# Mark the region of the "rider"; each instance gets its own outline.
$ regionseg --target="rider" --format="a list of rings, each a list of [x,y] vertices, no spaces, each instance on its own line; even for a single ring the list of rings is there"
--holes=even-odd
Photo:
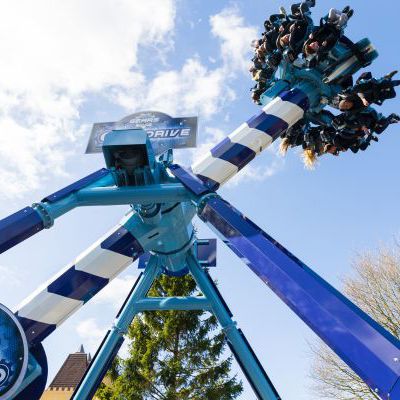
[[[353,15],[354,11],[347,6],[341,11],[335,9],[331,9],[326,17],[322,18],[320,22],[320,26],[315,29],[309,36],[309,38],[305,43],[303,49],[304,56],[311,61],[311,65],[323,61],[339,40],[343,34],[343,30],[347,24],[348,19]]]
[[[398,72],[394,71],[379,79],[373,78],[371,72],[366,72],[361,75],[357,80],[355,85],[350,89],[352,93],[357,93],[361,98],[366,106],[367,106],[373,103],[380,105],[382,105],[385,100],[395,98],[396,94],[395,87],[400,85],[400,80],[392,80],[393,76]]]

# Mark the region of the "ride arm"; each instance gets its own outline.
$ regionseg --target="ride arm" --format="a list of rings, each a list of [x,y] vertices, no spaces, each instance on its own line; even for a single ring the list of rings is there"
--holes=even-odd
[[[0,253],[4,252],[37,233],[45,228],[49,228],[54,224],[54,219],[76,207],[75,192],[82,188],[95,185],[100,186],[113,185],[113,179],[110,173],[107,169],[102,169],[82,179],[49,196],[45,197],[42,202],[34,204],[32,207],[27,207],[1,220],[0,221]]]
[[[378,55],[374,47],[368,39],[364,39],[353,45],[354,51],[345,48],[341,51],[337,50],[338,61],[328,72],[323,75],[316,71],[310,70],[295,69],[295,80],[285,73],[275,82],[273,86],[264,93],[264,100],[272,99],[262,109],[260,113],[254,116],[240,126],[207,153],[197,162],[192,165],[191,169],[203,182],[213,192],[230,179],[285,132],[289,128],[304,117],[308,111],[319,112],[324,105],[321,101],[322,97],[332,97],[340,91],[340,85],[331,84],[359,71],[364,65],[353,52],[362,53],[366,63],[372,62]],[[289,91],[290,83],[286,78],[296,83]]]
[[[197,197],[198,216],[217,233],[227,245],[265,283],[347,364],[367,383],[369,387],[383,399],[400,400],[400,342],[349,300],[255,224],[226,201],[214,193],[210,192],[193,173],[175,165],[171,170]]]
[[[88,206],[118,205],[164,203],[172,203],[191,200],[194,196],[182,184],[171,182],[141,186],[118,187],[114,185],[113,173],[106,169],[102,169],[90,175],[43,199],[40,203],[36,203],[31,207],[27,207],[0,221],[0,254],[46,228],[50,228],[54,223],[55,219],[77,207]]]
[[[216,190],[236,174],[274,141],[290,127],[303,118],[311,103],[319,102],[319,97],[316,91],[311,85],[304,83],[297,88],[279,93],[272,101],[266,104],[260,113],[254,116],[240,126],[207,153],[202,159],[191,166],[193,173],[211,190]]]
[[[199,210],[199,217],[216,231],[231,250],[241,258],[260,279],[264,282],[346,363],[365,381],[372,390],[384,399],[400,399],[400,366],[398,361],[400,357],[400,342],[349,300],[329,284],[225,200],[217,197],[206,200]]]
[[[77,257],[74,262],[68,265],[25,300],[16,308],[15,312],[26,334],[29,346],[35,345],[40,342],[56,329],[60,324],[86,303],[111,281],[114,277],[120,273],[144,252],[143,248],[146,244],[147,227],[142,224],[136,213],[127,216],[124,220]]]

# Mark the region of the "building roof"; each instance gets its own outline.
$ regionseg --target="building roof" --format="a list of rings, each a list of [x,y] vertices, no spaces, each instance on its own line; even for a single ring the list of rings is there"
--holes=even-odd
[[[49,387],[50,389],[55,388],[76,388],[84,374],[89,364],[90,356],[84,352],[83,346],[81,346],[79,351],[75,353],[69,354],[67,358],[53,380]]]

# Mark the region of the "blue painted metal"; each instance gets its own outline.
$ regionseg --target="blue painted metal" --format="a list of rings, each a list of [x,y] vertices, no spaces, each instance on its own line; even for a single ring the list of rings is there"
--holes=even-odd
[[[106,286],[109,280],[83,271],[76,270],[74,265],[72,266],[57,279],[50,284],[47,289],[49,293],[54,293],[58,295],[81,301],[85,303],[88,301],[104,287]]]
[[[57,201],[36,203],[35,210],[41,216],[43,220],[50,219],[48,226],[52,225],[55,219],[77,207],[86,206],[97,206],[127,204],[144,204],[153,202],[162,203],[189,201],[194,197],[181,183],[166,183],[149,185],[138,187],[112,187],[113,181],[111,174],[107,174],[104,178]]]
[[[0,352],[0,398],[11,398],[18,390],[23,381],[27,371],[28,359],[29,355],[26,337],[22,328],[19,322],[13,313],[4,305],[0,304],[0,341],[3,345]]]
[[[235,347],[229,339],[227,343],[234,356],[245,375],[253,390],[257,395],[259,399],[263,398],[258,389],[254,383],[252,377],[252,371],[247,370],[243,363],[240,356]],[[263,371],[265,376],[264,377],[274,390],[276,389],[272,385],[272,383],[269,378],[262,366],[254,351],[250,345],[241,329],[238,329],[239,334],[248,350],[248,351],[252,356],[254,360],[258,365],[261,371]],[[276,390],[276,397],[280,398],[278,393]]]
[[[390,395],[390,399],[388,397],[388,400],[398,399],[400,398],[400,380],[397,380],[392,389],[391,390]]]
[[[262,103],[264,105],[271,101],[275,98],[281,93],[290,89],[290,87],[289,82],[285,81],[286,80],[279,79],[271,85],[266,92],[263,93],[260,99]]]
[[[27,340],[30,346],[39,344],[56,329],[56,324],[49,324],[27,318],[21,317],[17,311],[16,315],[19,321],[25,332]]]
[[[133,214],[131,218],[124,224],[125,228],[132,233],[135,237],[140,238],[140,243],[145,251],[150,251],[158,256],[165,272],[179,277],[186,270],[186,252],[193,244],[195,237],[192,220],[196,212],[196,208],[192,203],[184,202],[177,205],[164,205],[159,212],[160,218],[157,223],[152,220],[149,221],[138,213]],[[173,235],[170,228],[173,227]]]
[[[396,359],[400,359],[400,342],[362,311],[252,222],[224,200],[213,197],[203,203],[199,213],[200,218],[213,228],[224,240],[227,245],[301,318],[374,390],[376,389],[382,398],[389,399],[395,385],[400,376],[400,366]]]
[[[94,398],[95,394],[112,363],[112,362],[117,355],[124,341],[123,336],[117,337],[113,344],[113,348],[107,353],[109,354],[104,354],[103,346],[109,339],[112,330],[108,330],[106,334],[96,352],[89,366],[81,380],[78,385],[75,389],[72,395],[71,400],[77,398],[78,393],[84,391],[85,395],[84,399],[92,400]],[[86,378],[91,371],[95,361],[100,358],[102,359],[102,369],[97,371],[96,375],[93,379],[89,386],[85,382]],[[85,385],[85,388],[82,386]]]
[[[265,105],[275,98],[280,95],[281,91],[296,87],[305,91],[310,98],[310,111],[318,112],[327,105],[320,103],[321,96],[332,98],[342,91],[342,87],[336,83],[340,78],[354,74],[362,68],[369,64],[378,57],[378,53],[371,43],[369,39],[365,38],[354,44],[363,55],[366,64],[362,64],[355,54],[348,48],[351,41],[343,35],[332,52],[337,61],[333,63],[320,62],[315,68],[305,68],[303,64],[300,68],[296,63],[288,62],[283,56],[283,60],[279,66],[277,74],[279,78],[273,84],[261,97],[261,103]],[[304,84],[308,84],[307,90],[304,89]]]
[[[78,206],[85,206],[129,204],[146,204],[154,202],[161,203],[167,203],[187,201],[191,200],[193,196],[181,183],[170,183],[168,184],[156,184],[143,186],[129,187],[118,187],[96,188],[83,189],[76,193]]]
[[[217,250],[216,248],[217,244],[216,239],[196,239],[193,245],[193,249],[197,259],[202,266],[206,268],[212,267],[216,267],[216,260]],[[138,269],[145,269],[149,260],[151,256],[149,252],[148,252],[139,257]]]
[[[211,267],[216,267],[217,247],[217,243],[216,239],[197,239],[194,245],[194,253],[196,256],[196,258],[202,267],[208,268]]]
[[[149,260],[151,256],[152,255],[148,252],[147,252],[140,256],[138,264],[138,269],[145,269],[147,266]]]
[[[193,310],[197,310],[212,311],[210,303],[207,298],[203,297],[168,297],[166,298],[162,297],[160,298],[150,297],[145,299],[139,300],[135,303],[135,308],[137,312],[148,311],[158,311],[177,310],[186,311]]]
[[[209,188],[210,191],[215,191],[219,189],[220,185],[220,183],[216,181],[209,177],[205,176],[201,174],[196,174],[197,178],[198,178],[202,181],[205,186]]]
[[[41,202],[34,204],[35,209],[42,215],[43,220],[47,222],[47,227],[51,227],[54,223],[54,220],[59,217],[79,206],[77,198],[77,194],[79,190],[98,187],[100,188],[114,185],[114,180],[112,174],[108,170],[104,169],[97,172],[101,175],[101,171],[108,171],[108,173],[104,173],[104,175],[96,180],[93,180],[80,188],[77,187],[73,190],[63,196],[55,194],[59,199],[54,198],[50,202],[45,199]],[[91,175],[97,174],[95,173]]]
[[[105,240],[101,244],[101,248],[116,252],[117,253],[122,254],[128,257],[132,257],[134,259],[138,258],[144,252],[143,248],[135,236],[124,227],[122,226],[114,232]]]
[[[110,174],[110,170],[103,168],[91,174],[52,194],[46,197],[41,201],[44,202],[53,203],[60,200],[77,191],[93,183]]]
[[[53,203],[40,202],[33,205],[35,209],[41,216],[43,220],[46,224],[45,228],[49,228],[54,225],[54,221],[61,216],[71,211],[79,205],[76,198],[76,193],[74,193],[60,200]]]
[[[153,297],[145,297],[153,282],[161,271],[160,266],[160,260],[152,256],[145,270],[136,282],[120,311],[112,328],[107,333],[84,377],[73,395],[72,399],[77,400],[89,399],[95,392],[116,354],[123,342],[123,337],[136,314],[143,311],[162,310],[203,310],[215,313],[234,352],[249,378],[260,400],[276,400],[280,398],[243,334],[232,319],[232,315],[211,278],[203,269],[191,252],[187,252],[187,261],[190,270],[200,289],[204,293],[205,297],[169,297],[165,298]]]
[[[256,155],[255,151],[249,148],[238,143],[232,143],[228,136],[221,141],[218,145],[211,149],[211,153],[213,156],[229,162],[232,164],[237,166],[239,170],[249,163]],[[287,130],[287,123],[285,128]]]
[[[321,94],[318,88],[306,81],[300,83],[288,91],[281,93],[271,102],[265,105],[262,111],[251,118],[245,123],[241,125],[219,144],[218,144],[201,158],[198,162],[194,163],[191,168],[194,174],[208,186],[210,190],[215,190],[234,176],[253,159],[255,155],[259,154],[291,126],[306,116],[307,107],[320,107]],[[187,184],[182,179],[182,183]]]
[[[41,366],[33,355],[31,353],[29,354],[27,370],[22,383],[18,388],[18,390],[15,396],[13,396],[13,400],[39,400],[42,393],[38,394],[40,389],[43,391],[46,382],[43,383],[44,379],[47,378],[47,370],[42,370]],[[45,368],[47,368],[47,359],[43,349],[43,353],[45,357],[44,361],[46,362]]]
[[[142,167],[144,166],[148,166],[153,169],[155,165],[155,158],[152,146],[149,138],[146,132],[142,129],[129,129],[125,130],[114,130],[107,134],[105,136],[102,148],[107,168],[113,168],[115,163],[115,152],[119,150],[134,150],[139,157],[136,159],[144,164],[138,166]]]
[[[23,383],[19,389],[18,394],[12,400],[38,400],[41,398],[46,385],[48,374],[48,366],[46,353],[41,343],[29,349],[28,369],[27,376],[25,378]]]
[[[295,104],[300,107],[305,111],[307,111],[310,107],[310,91],[312,94],[312,91],[308,90],[301,89],[302,85],[298,85],[298,86],[291,90],[285,91],[279,94],[279,96],[283,101],[287,101]]]
[[[156,258],[152,258],[140,279],[119,313],[117,318],[111,330],[108,332],[106,337],[95,356],[78,388],[76,390],[72,398],[75,400],[88,400],[98,386],[107,371],[108,367],[112,361],[123,342],[123,336],[127,331],[130,324],[137,313],[135,306],[137,301],[144,298],[160,271]]]
[[[321,81],[325,84],[332,83],[345,76],[354,74],[363,67],[364,67],[372,63],[379,55],[375,48],[368,38],[365,38],[356,43],[356,46],[361,53],[363,53],[366,62],[363,66],[355,55],[345,47],[346,42],[352,42],[348,39],[344,35],[336,48],[338,60],[335,64],[329,65],[325,72],[325,78]]]
[[[168,167],[171,172],[183,185],[191,190],[194,194],[198,195],[202,195],[214,189],[208,187],[206,183],[190,171],[179,165],[175,164],[168,165]],[[213,184],[210,186],[214,187],[215,185]]]
[[[46,286],[39,290],[18,310],[16,314],[25,332],[29,345],[34,345],[41,342],[50,334],[68,317],[101,290],[115,275],[123,270],[132,262],[142,254],[143,250],[138,239],[123,227],[120,226],[95,244],[80,256],[65,270],[53,277]],[[95,266],[101,264],[97,273]]]
[[[251,128],[253,128],[264,132],[271,136],[274,140],[280,136],[283,132],[287,130],[289,126],[287,122],[286,122],[280,118],[273,115],[267,114],[264,112],[255,115],[247,121],[247,125]]]
[[[243,333],[236,327],[236,323],[232,320],[230,311],[221,300],[221,296],[216,289],[215,285],[211,284],[211,280],[208,275],[201,267],[193,255],[188,255],[188,261],[189,269],[195,280],[198,286],[206,298],[210,301],[212,310],[219,322],[230,344],[235,351],[237,358],[255,390],[260,400],[279,400],[280,397],[254,353],[251,349],[244,337]]]
[[[172,163],[172,152],[156,161],[149,139],[143,130],[128,130],[109,133],[105,138],[103,151],[107,167],[47,197],[43,201],[0,221],[0,252],[6,250],[42,229],[52,226],[55,219],[78,206],[133,204],[133,210],[121,228],[111,234],[95,252],[95,257],[107,252],[108,260],[118,258],[116,271],[145,252],[151,252],[152,256],[143,274],[119,313],[114,327],[108,333],[74,398],[79,400],[91,398],[123,341],[123,335],[135,314],[141,310],[188,309],[203,309],[213,311],[222,325],[231,348],[260,399],[277,400],[279,396],[243,334],[232,320],[232,314],[209,275],[200,267],[215,264],[215,253],[211,245],[206,248],[196,241],[192,220],[196,213],[196,203],[199,215],[206,223],[213,225],[229,247],[266,283],[346,362],[353,368],[380,397],[389,400],[400,400],[400,343],[374,321],[233,207],[219,198],[214,192],[282,134],[287,128],[303,118],[309,119],[327,105],[320,98],[331,98],[342,90],[336,79],[362,68],[360,60],[350,51],[344,36],[331,52],[337,61],[330,65],[322,62],[312,69],[299,67],[287,61],[285,53],[279,71],[280,79],[260,98],[265,106],[262,112],[243,124],[214,148],[205,158],[188,170]],[[55,293],[57,298],[80,304],[88,300],[108,283],[109,279],[94,275],[94,268],[83,272],[77,263],[55,278],[33,309],[36,313]],[[204,294],[205,298],[144,298],[151,284],[159,272],[180,277],[190,270]],[[29,344],[36,345],[54,330],[56,326],[16,314],[25,331]],[[365,50],[368,63],[378,55],[367,38],[357,43],[359,50]],[[165,168],[174,175],[176,179],[170,177]]]
[[[47,197],[40,203],[33,204],[33,207],[27,207],[1,220],[0,221],[0,253],[4,252],[44,229],[53,226],[54,219],[70,211],[74,208],[79,205],[76,198],[76,193],[80,188],[95,185],[102,186],[112,184],[112,177],[108,170],[102,169]]]
[[[55,219],[77,207],[84,206],[127,204],[137,204],[153,202],[165,203],[187,201],[195,197],[180,183],[158,184],[142,187],[122,188],[104,187],[104,185],[109,185],[112,181],[111,175],[104,169],[107,173],[101,178],[91,184],[87,188],[79,189],[80,184],[73,188],[67,190],[67,188],[53,195],[47,197],[45,202],[37,203],[32,207],[27,207],[7,217],[0,221],[0,254],[47,227],[52,226]],[[81,181],[88,182],[87,177]]]
[[[2,253],[44,229],[44,223],[39,213],[31,207],[27,207],[1,220],[0,221],[0,253]]]

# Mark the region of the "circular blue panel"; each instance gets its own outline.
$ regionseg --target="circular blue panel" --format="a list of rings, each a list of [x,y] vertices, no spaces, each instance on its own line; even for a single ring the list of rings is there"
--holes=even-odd
[[[4,306],[0,304],[0,400],[10,399],[12,395],[16,392],[24,377],[26,372],[28,359],[28,348],[25,334],[22,328],[14,314]]]

